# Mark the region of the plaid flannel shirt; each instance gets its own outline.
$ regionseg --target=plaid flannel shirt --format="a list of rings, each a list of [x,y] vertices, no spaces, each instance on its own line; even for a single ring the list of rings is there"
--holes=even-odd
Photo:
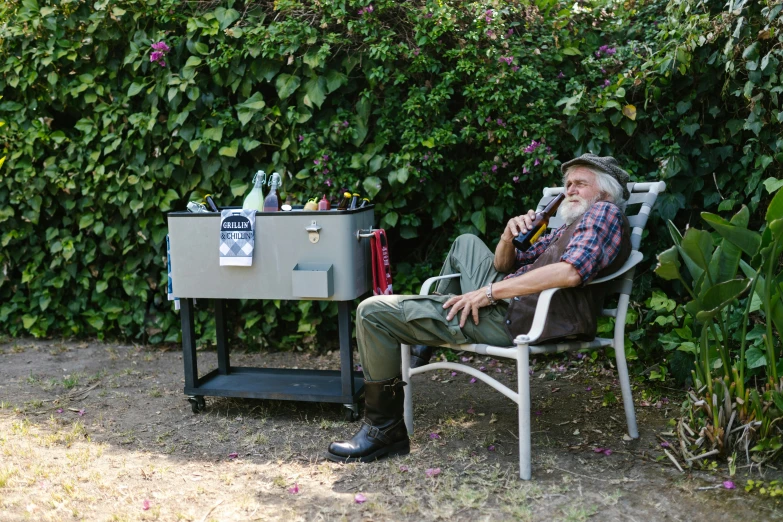
[[[622,236],[622,211],[612,203],[601,201],[591,206],[581,218],[560,261],[571,264],[577,271],[582,280],[582,285],[586,284],[613,261],[619,252]],[[519,276],[530,271],[533,263],[548,247],[553,241],[561,236],[566,228],[565,224],[549,234],[542,237],[527,250],[523,252],[516,249],[515,271],[504,278],[507,279]]]

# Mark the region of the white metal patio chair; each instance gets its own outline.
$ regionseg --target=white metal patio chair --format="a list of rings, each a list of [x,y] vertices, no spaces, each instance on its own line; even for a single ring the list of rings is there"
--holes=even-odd
[[[653,206],[659,193],[665,190],[665,182],[628,183],[630,195],[626,212],[631,229],[632,252],[623,266],[614,274],[594,280],[590,284],[608,283],[607,296],[619,293],[617,308],[603,310],[602,315],[615,318],[614,338],[597,338],[589,342],[567,342],[539,345],[532,344],[542,335],[552,296],[559,288],[548,289],[540,293],[531,329],[526,335],[520,335],[515,338],[513,346],[500,347],[483,344],[441,345],[443,347],[485,355],[517,360],[518,390],[513,390],[486,374],[464,364],[437,361],[415,369],[410,369],[410,345],[401,345],[402,355],[402,379],[409,384],[405,388],[404,419],[409,434],[413,435],[413,405],[411,376],[429,371],[443,369],[464,372],[489,385],[518,404],[520,478],[528,481],[531,477],[531,442],[529,356],[533,355],[599,348],[609,346],[614,347],[629,436],[638,439],[638,433],[624,349],[625,323],[635,268],[643,257],[639,250],[642,234]],[[538,212],[557,194],[563,191],[563,187],[544,189],[544,194],[537,207]],[[427,296],[433,283],[441,279],[458,277],[459,273],[426,279],[419,294]],[[559,218],[551,218],[548,228],[557,228],[563,223]],[[637,213],[630,215],[628,211],[640,204]]]

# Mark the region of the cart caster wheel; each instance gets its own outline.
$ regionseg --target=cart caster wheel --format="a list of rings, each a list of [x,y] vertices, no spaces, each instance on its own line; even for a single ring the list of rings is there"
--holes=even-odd
[[[354,404],[350,405],[344,405],[344,420],[349,422],[353,422],[359,420],[359,411],[358,404]]]
[[[203,396],[192,396],[187,398],[190,403],[193,414],[199,413],[205,410],[206,406],[205,400]]]

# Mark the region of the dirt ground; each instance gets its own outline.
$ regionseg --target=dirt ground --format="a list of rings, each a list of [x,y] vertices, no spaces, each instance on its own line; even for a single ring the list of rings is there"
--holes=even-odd
[[[775,469],[740,468],[732,478],[724,463],[712,469],[678,471],[663,453],[662,440],[672,441],[670,420],[678,414],[682,393],[675,390],[634,389],[641,439],[624,441],[625,421],[615,376],[607,362],[561,357],[536,360],[533,382],[533,481],[519,481],[515,405],[487,386],[444,371],[413,377],[416,431],[410,455],[369,464],[340,465],[325,461],[320,455],[330,441],[352,435],[359,423],[344,422],[341,406],[310,403],[208,398],[206,411],[195,415],[185,397],[182,356],[176,347],[165,350],[115,344],[17,340],[0,344],[0,517],[4,521],[31,520],[177,520],[198,521],[271,520],[631,520],[743,521],[782,520],[781,501],[744,492],[746,479],[776,480],[783,475]],[[232,365],[301,368],[338,368],[338,355],[234,353]],[[514,367],[481,357],[468,362],[511,383],[515,382]],[[199,352],[199,366],[207,372],[216,366],[214,352]],[[737,489],[725,489],[725,480],[733,480]]]

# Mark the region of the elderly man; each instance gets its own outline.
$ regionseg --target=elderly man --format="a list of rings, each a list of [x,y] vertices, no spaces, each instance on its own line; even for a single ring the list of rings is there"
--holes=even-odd
[[[612,273],[624,263],[631,251],[629,227],[623,212],[629,194],[625,187],[629,177],[614,158],[586,154],[561,165],[567,198],[557,211],[566,224],[541,238],[524,252],[514,249],[512,238],[528,230],[535,215],[534,211],[509,219],[493,254],[480,239],[472,235],[458,236],[445,260],[441,275],[459,273],[461,277],[440,281],[435,294],[428,296],[409,295],[374,296],[360,303],[356,319],[357,341],[365,379],[365,418],[360,429],[350,440],[331,443],[325,455],[329,460],[340,462],[371,461],[384,456],[408,454],[409,440],[403,418],[404,382],[400,381],[401,371],[400,343],[430,345],[476,343],[509,346],[515,336],[529,332],[539,292],[560,286],[566,288],[554,294],[544,332],[540,341],[559,338],[594,339],[603,296],[598,288],[585,285],[596,277]]]

